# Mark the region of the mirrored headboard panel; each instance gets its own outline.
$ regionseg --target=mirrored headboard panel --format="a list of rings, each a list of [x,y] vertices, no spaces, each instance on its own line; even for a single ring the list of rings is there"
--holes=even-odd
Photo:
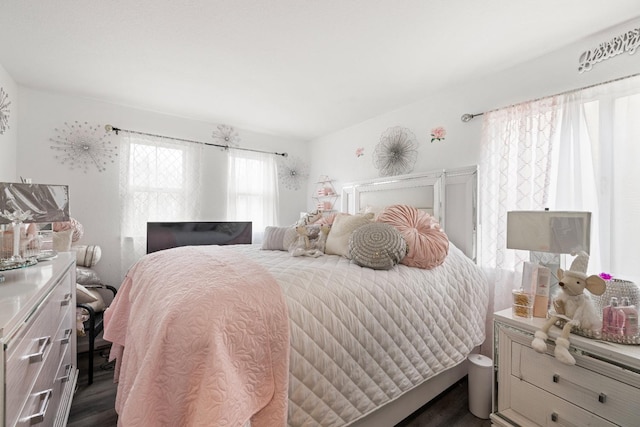
[[[345,185],[342,190],[341,203],[341,210],[352,214],[364,211],[367,207],[380,208],[395,204],[406,204],[428,212],[437,219],[451,241],[471,259],[476,260],[477,227],[478,221],[477,179],[478,175],[477,166],[382,178],[356,182]]]

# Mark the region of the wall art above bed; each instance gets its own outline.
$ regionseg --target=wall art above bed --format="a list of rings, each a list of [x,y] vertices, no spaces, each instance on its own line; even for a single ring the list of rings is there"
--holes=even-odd
[[[373,155],[374,164],[380,176],[394,176],[409,173],[413,170],[418,154],[418,146],[416,140],[415,134],[408,129],[397,126],[387,129],[381,136],[380,141],[375,148]]]

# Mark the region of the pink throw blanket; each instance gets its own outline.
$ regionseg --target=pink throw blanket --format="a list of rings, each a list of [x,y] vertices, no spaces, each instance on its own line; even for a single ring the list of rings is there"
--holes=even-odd
[[[118,426],[242,426],[250,419],[252,427],[286,425],[288,396],[289,340],[289,323],[286,303],[279,286],[266,270],[238,253],[226,252],[215,246],[180,247],[145,256],[129,271],[115,299],[105,314],[105,338],[113,343],[111,356],[117,358],[116,380],[118,384],[116,410],[119,415]]]

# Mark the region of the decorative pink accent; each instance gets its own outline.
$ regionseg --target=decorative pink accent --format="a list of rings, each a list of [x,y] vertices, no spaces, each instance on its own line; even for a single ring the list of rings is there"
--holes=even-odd
[[[446,130],[442,127],[437,127],[431,130],[431,138],[432,136],[431,142],[443,140],[445,138],[446,134]]]
[[[315,223],[315,224],[324,225],[322,224],[332,225],[337,215],[337,213],[333,213],[326,216],[324,216]]]
[[[156,252],[144,257],[129,271],[115,299],[105,313],[104,337],[113,343],[110,359],[117,358],[115,376],[118,387],[115,407],[118,414],[118,424],[129,426],[227,425],[242,426],[250,419],[253,427],[285,426],[287,418],[289,354],[289,328],[288,311],[280,286],[266,270],[241,254],[224,250],[217,246],[194,246]]]
[[[364,155],[364,147],[361,147],[357,148],[355,153],[356,155],[356,157],[360,157]]]
[[[431,269],[443,263],[448,253],[449,243],[447,235],[442,231],[437,221],[432,216],[413,207],[405,205],[395,205],[385,208],[378,217],[376,221],[391,224],[399,230],[407,242],[408,253],[401,262],[406,265],[426,269]]]

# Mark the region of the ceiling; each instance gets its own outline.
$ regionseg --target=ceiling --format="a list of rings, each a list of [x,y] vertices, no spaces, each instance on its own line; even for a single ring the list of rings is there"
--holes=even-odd
[[[24,86],[83,96],[188,118],[306,140],[316,138],[418,100],[441,87],[461,82],[471,75],[491,73],[534,58],[640,15],[639,0],[318,0],[88,0],[22,1],[3,0],[0,5],[0,63],[16,82]]]

